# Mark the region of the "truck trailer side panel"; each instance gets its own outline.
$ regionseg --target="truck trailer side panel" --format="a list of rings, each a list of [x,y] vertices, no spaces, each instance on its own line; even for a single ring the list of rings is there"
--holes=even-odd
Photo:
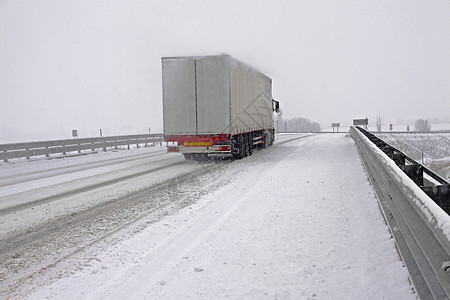
[[[271,79],[260,73],[232,59],[231,64],[231,98],[232,134],[264,129],[268,129],[273,127],[273,119],[271,87]]]

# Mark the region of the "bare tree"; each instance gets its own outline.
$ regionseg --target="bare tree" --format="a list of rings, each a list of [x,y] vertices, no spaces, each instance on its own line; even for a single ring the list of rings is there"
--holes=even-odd
[[[428,120],[424,119],[419,119],[415,121],[415,126],[414,124],[415,130],[416,131],[423,132],[427,132],[431,130],[431,124],[429,124]]]

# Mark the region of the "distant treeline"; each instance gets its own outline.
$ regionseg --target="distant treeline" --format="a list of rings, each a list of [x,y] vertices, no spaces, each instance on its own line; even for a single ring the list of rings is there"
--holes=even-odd
[[[321,132],[321,127],[319,123],[314,122],[309,119],[299,117],[291,119],[283,119],[283,112],[280,108],[280,112],[277,115],[275,121],[275,125],[277,132]]]
[[[319,132],[321,131],[321,127],[319,123],[311,121],[311,120],[303,118],[292,118],[294,119],[290,119],[286,120],[287,124],[286,124],[288,132]]]
[[[279,132],[319,132],[321,131],[321,127],[319,123],[317,123],[305,118],[294,118],[292,119],[278,119],[276,127],[278,133]]]

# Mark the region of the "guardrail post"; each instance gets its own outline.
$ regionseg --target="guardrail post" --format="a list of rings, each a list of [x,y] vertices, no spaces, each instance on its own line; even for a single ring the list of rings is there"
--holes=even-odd
[[[118,150],[117,141],[117,139],[114,140],[115,145],[114,149],[117,150]]]
[[[78,153],[81,154],[81,150],[78,150]],[[81,144],[78,144],[78,146],[81,146]]]
[[[384,142],[375,137],[374,137],[370,139],[372,140],[372,142],[377,146],[380,148],[383,148],[389,146]]]
[[[49,153],[48,153],[44,156],[49,157]],[[47,147],[44,148],[48,151],[49,148]]]
[[[29,161],[30,157],[28,153],[27,152],[26,159],[28,159]],[[29,148],[26,148],[26,151],[29,151]]]
[[[397,166],[401,166],[405,165],[406,156],[402,153],[395,153],[391,155],[387,155],[396,163]]]
[[[412,179],[416,185],[421,186],[419,187],[423,186],[423,169],[421,165],[418,165],[414,164],[412,165],[406,165],[400,166],[400,167],[406,175]]]
[[[389,155],[393,155],[394,153],[394,148],[388,145],[385,146],[379,148],[381,149],[381,150],[389,156]]]
[[[450,215],[450,185],[441,185],[437,186],[430,186],[422,187],[422,190],[432,199],[446,212]]]
[[[7,150],[2,151],[4,152],[6,158]],[[7,157],[6,159],[5,157],[4,162],[8,162]]]
[[[95,151],[94,148],[94,142],[92,142],[92,147],[91,151],[94,152]]]

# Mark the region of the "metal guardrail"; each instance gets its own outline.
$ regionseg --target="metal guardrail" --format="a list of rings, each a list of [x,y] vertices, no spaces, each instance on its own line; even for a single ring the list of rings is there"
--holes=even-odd
[[[427,134],[446,133],[450,133],[450,130],[445,130],[445,129],[443,130],[439,130],[421,131],[380,131],[378,132],[377,130],[377,133],[388,134]]]
[[[423,188],[423,172],[433,173],[419,164],[401,152],[375,137],[371,134],[358,127],[351,127],[350,132],[357,145],[365,167],[379,199],[387,222],[396,241],[401,256],[407,268],[416,291],[421,299],[450,299],[450,216],[441,207],[448,208],[450,200],[449,187],[447,182],[438,176],[434,176],[439,184],[428,189],[437,190],[429,194],[436,199],[433,199],[427,194],[427,187]]]
[[[31,142],[4,144],[0,144],[0,160],[7,161],[10,159],[19,158],[26,158],[28,159],[33,156],[48,156],[51,154],[57,154],[61,153],[64,155],[69,152],[77,152],[81,153],[82,150],[90,150],[94,151],[100,149],[104,151],[108,148],[122,146],[127,145],[129,150],[131,145],[144,145],[159,143],[161,144],[164,140],[163,134],[140,134],[138,135],[116,136],[89,138],[77,138],[71,139]]]
[[[362,133],[382,151],[390,158],[391,158],[398,167],[410,178],[433,200],[447,213],[450,214],[450,185],[444,178],[432,171],[424,165],[419,163],[412,158],[368,131],[358,128]],[[429,184],[425,186],[424,173],[434,180],[435,180],[436,184]]]

